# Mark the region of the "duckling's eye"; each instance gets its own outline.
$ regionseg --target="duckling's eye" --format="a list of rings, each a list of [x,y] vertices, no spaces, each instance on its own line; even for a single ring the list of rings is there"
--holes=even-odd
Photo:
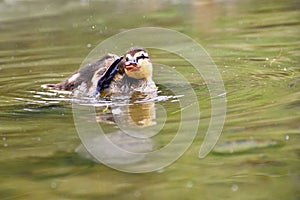
[[[143,59],[148,58],[150,57],[143,55],[145,54],[142,54],[136,58],[137,62],[139,59]]]
[[[146,56],[143,54],[140,55],[142,56],[138,57],[143,59],[148,58],[148,56]]]
[[[130,58],[126,57],[126,61],[129,61],[129,59]]]

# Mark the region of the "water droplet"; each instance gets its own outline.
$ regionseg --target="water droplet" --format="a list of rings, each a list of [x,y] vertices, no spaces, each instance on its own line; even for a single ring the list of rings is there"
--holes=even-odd
[[[284,66],[283,71],[287,71],[287,68],[285,67]]]
[[[5,147],[8,147],[8,144],[6,143],[5,142],[3,146]]]
[[[286,141],[290,140],[289,139],[289,135],[286,135],[285,138]]]
[[[193,182],[192,181],[188,181],[186,185],[187,188],[192,188],[193,186]]]
[[[137,189],[134,193],[135,198],[136,197],[140,197],[141,196],[141,192],[138,190]]]
[[[42,139],[39,137],[33,137],[32,140],[40,141]]]
[[[6,141],[6,137],[3,137],[2,140],[5,141]]]
[[[238,186],[237,184],[233,184],[231,188],[232,191],[235,192],[237,191],[239,187]]]
[[[80,4],[84,6],[85,5],[89,5],[89,0],[80,0]]]
[[[225,97],[226,96],[226,92],[224,93],[219,94],[216,96],[221,97]]]
[[[58,187],[57,186],[56,182],[52,182],[50,186],[53,190],[54,189]]]
[[[112,109],[112,113],[115,115],[118,115],[122,113],[121,109],[119,108],[114,108],[116,109]]]
[[[96,25],[94,25],[90,28],[95,29],[96,27]]]
[[[87,48],[91,48],[93,46],[90,44],[91,43],[87,44]]]

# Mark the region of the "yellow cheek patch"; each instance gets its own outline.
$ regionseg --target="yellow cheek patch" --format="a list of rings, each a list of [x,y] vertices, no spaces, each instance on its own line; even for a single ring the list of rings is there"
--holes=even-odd
[[[139,66],[141,67],[136,70],[129,70],[125,69],[126,74],[130,77],[132,78],[139,79],[145,78],[147,79],[151,77],[152,77],[152,64],[147,62],[142,62],[144,63]]]

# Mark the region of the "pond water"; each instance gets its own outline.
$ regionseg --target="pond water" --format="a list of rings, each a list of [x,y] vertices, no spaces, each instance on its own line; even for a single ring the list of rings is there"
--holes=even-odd
[[[232,1],[91,1],[87,0],[73,1],[40,1],[2,0],[0,4],[0,180],[0,199],[205,199],[300,199],[300,171],[300,151],[299,147],[300,135],[300,33],[300,3],[295,0],[260,1],[256,0]],[[207,89],[207,85],[188,63],[174,55],[156,50],[149,50],[153,61],[171,66],[188,79],[192,88],[196,93],[201,114],[200,125],[193,143],[177,161],[167,167],[148,173],[135,174],[121,172],[96,162],[85,155],[73,119],[71,99],[65,95],[58,95],[42,90],[41,85],[47,83],[56,83],[78,69],[91,50],[107,38],[128,29],[147,26],[162,27],[172,29],[186,34],[203,46],[215,62],[222,77],[226,91],[227,105],[227,113],[224,128],[216,146],[205,158],[199,159],[198,153],[208,127],[211,109],[210,102],[211,98]],[[164,123],[166,127],[150,141],[145,143],[146,149],[158,148],[167,144],[174,136],[180,120],[180,109],[177,100],[182,98],[157,81],[160,91],[158,99],[150,103],[143,102],[127,104],[131,106],[120,120],[128,120],[128,115],[132,114],[131,119],[139,122],[147,116],[153,117],[152,109],[156,109],[157,122]],[[154,81],[159,75],[161,80],[171,78],[165,73],[160,73],[160,67],[154,67]],[[103,113],[106,108],[101,105],[99,118],[104,122],[110,116]],[[107,131],[115,130],[115,126],[107,122],[102,127]],[[138,104],[143,104],[146,114],[134,115],[139,112]],[[139,152],[141,144],[128,144]],[[116,137],[117,143],[125,143],[126,139]],[[177,91],[185,91],[185,87],[179,84]],[[115,113],[122,111],[123,107],[110,110]],[[186,121],[195,120],[198,116],[191,115]],[[170,87],[177,83],[170,81]],[[165,123],[161,117],[168,117]],[[101,142],[99,138],[93,142]]]

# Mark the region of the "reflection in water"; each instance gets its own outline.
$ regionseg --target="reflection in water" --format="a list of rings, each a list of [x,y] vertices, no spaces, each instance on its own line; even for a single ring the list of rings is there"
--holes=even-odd
[[[93,160],[97,162],[105,160],[104,164],[125,165],[142,161],[145,156],[142,154],[131,154],[127,152],[138,153],[145,153],[153,151],[156,143],[149,137],[157,133],[160,130],[154,127],[158,124],[156,118],[155,104],[152,98],[156,97],[156,93],[133,92],[130,98],[122,96],[113,96],[111,102],[111,106],[101,106],[95,108],[96,112],[95,117],[100,126],[104,124],[117,125],[117,129],[106,128],[103,134],[99,133],[99,135],[95,129],[90,130],[90,137],[82,137],[85,148],[83,148],[81,144],[76,150],[82,157]]]
[[[155,104],[154,100],[158,100],[156,94],[150,93],[134,92],[128,102],[125,106],[121,106],[117,105],[112,106],[112,113],[115,121],[118,127],[125,133],[134,137],[139,138],[148,138],[153,136],[159,133],[159,132],[163,127],[165,122],[166,116],[165,109],[161,108],[159,104]]]
[[[132,93],[131,97],[125,96],[114,96],[110,99],[112,99],[111,105],[110,107],[104,106],[96,107],[97,115],[97,121],[101,122],[110,123],[117,123],[121,121],[125,122],[131,125],[134,125],[140,127],[147,127],[156,124],[155,119],[156,116],[154,98],[156,97],[156,93],[154,94],[145,93],[137,91],[137,92]]]
[[[82,144],[77,147],[75,151],[82,157],[86,159],[92,160],[98,163],[102,163],[103,160],[105,164],[116,165],[126,165],[139,162],[143,160],[145,156],[141,154],[137,155],[138,154],[129,154],[126,152],[142,153],[149,152],[153,150],[155,146],[155,144],[152,139],[143,139],[130,136],[119,130],[114,132],[110,133],[104,135],[100,134],[95,137],[90,138],[84,141],[89,145],[84,147]],[[113,143],[113,145],[109,145],[104,141],[107,139]],[[124,151],[120,151],[121,148]],[[119,148],[114,148],[117,146]]]
[[[147,99],[147,95],[144,93],[139,92],[135,92],[130,100],[128,108],[129,116],[131,120],[129,122],[130,124],[134,124],[138,126],[145,127],[149,126],[154,125],[156,124],[155,119],[155,111],[154,102],[147,102],[134,103],[137,101],[142,101],[145,99]]]

